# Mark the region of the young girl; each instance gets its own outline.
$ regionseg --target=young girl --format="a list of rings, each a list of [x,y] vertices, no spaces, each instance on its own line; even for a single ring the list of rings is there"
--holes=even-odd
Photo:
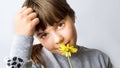
[[[65,45],[66,47],[69,43],[70,46],[75,46],[73,47],[77,48],[77,52],[71,55],[70,59],[71,63],[71,66],[74,68],[112,68],[112,66],[109,58],[107,55],[100,51],[95,49],[91,49],[76,45],[77,37],[75,26],[75,14],[74,12],[68,4],[66,0],[25,0],[25,1],[22,8],[17,14],[15,18],[15,30],[16,34],[13,41],[11,50],[10,55],[10,56],[7,60],[7,64],[6,64],[8,68],[70,68],[70,66],[66,57],[60,50],[61,43]],[[37,37],[41,44],[33,45],[33,35]]]

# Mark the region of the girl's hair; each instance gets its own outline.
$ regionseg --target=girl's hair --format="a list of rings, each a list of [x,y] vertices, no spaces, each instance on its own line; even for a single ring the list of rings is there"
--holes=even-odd
[[[72,18],[76,17],[75,16],[74,12],[70,6],[68,4],[66,0],[25,0],[24,4],[22,5],[25,6],[32,8],[38,15],[38,19],[39,17],[40,22],[36,27],[36,31],[43,30],[45,30],[47,26],[47,25],[51,25],[52,26],[59,21],[65,18],[67,15],[71,17]],[[32,56],[31,57],[33,61],[38,63],[43,64],[40,59],[40,55],[41,57],[40,53],[39,53],[42,48],[42,47],[41,43],[40,45],[37,45],[33,46]]]

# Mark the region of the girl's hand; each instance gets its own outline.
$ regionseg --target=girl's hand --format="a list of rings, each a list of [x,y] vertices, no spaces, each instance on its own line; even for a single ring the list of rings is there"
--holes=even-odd
[[[18,34],[29,36],[33,36],[35,29],[36,25],[39,23],[39,19],[37,18],[37,14],[34,12],[33,12],[32,8],[23,7],[17,14],[15,17],[15,32]]]

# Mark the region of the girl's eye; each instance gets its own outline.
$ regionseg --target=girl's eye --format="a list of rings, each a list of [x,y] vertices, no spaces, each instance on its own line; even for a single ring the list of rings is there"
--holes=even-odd
[[[40,37],[43,39],[45,39],[47,35],[47,33],[43,33],[43,35],[42,33]]]
[[[63,27],[64,25],[64,23],[58,23],[57,26],[58,29]]]

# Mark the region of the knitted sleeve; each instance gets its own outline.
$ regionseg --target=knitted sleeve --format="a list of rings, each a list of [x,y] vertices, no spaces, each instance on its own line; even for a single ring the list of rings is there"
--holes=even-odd
[[[5,59],[6,65],[7,68],[34,68],[36,67],[32,67],[32,61],[30,60],[31,56],[32,47],[33,41],[33,37],[21,35],[15,35],[15,36],[12,43],[10,54],[10,56]]]

